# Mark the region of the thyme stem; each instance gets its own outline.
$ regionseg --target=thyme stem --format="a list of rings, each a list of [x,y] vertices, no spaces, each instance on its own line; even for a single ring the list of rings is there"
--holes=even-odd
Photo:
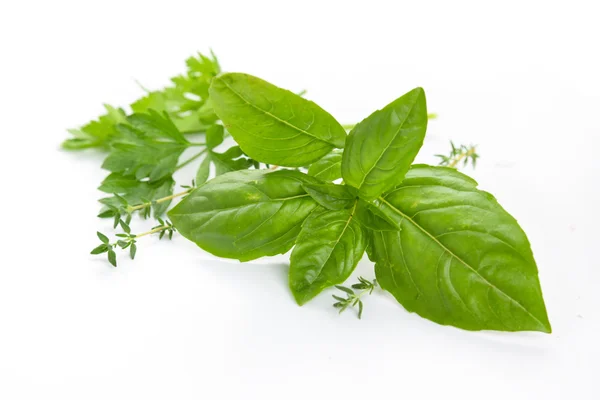
[[[475,147],[471,147],[466,151],[461,153],[452,160],[448,166],[448,167],[452,168],[456,168],[456,166],[459,162],[465,158],[470,156],[475,153]]]
[[[154,203],[159,204],[187,194],[191,192],[194,188],[191,188],[181,192],[155,200],[151,202],[148,202],[144,203],[134,206],[129,206],[127,211],[131,213],[131,212],[145,208],[150,206]]]
[[[170,227],[167,225],[162,225],[151,230],[140,234],[135,235],[136,238],[138,238],[156,233],[166,229]]]

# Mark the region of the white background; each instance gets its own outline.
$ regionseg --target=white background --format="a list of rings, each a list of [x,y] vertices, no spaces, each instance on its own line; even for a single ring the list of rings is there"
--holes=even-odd
[[[4,1],[0,7],[0,171],[2,177],[0,248],[0,399],[319,399],[323,398],[592,399],[600,398],[597,380],[600,375],[600,264],[598,260],[600,107],[599,13],[597,1],[388,1],[189,1],[77,1]],[[250,72],[291,90],[308,89],[308,96],[345,123],[356,122],[415,86],[425,87],[430,111],[438,112],[418,161],[436,163],[432,154],[449,151],[448,140],[477,144],[482,158],[476,170],[466,169],[518,219],[531,240],[554,334],[470,332],[437,325],[407,312],[387,294],[379,292],[367,299],[361,322],[351,311],[337,316],[328,291],[303,308],[296,306],[286,286],[286,256],[243,264],[213,258],[179,236],[170,243],[151,237],[139,242],[138,257],[133,263],[121,254],[117,269],[87,253],[97,244],[95,230],[110,231],[108,222],[96,218],[101,153],[65,153],[58,148],[68,128],[77,126],[102,113],[102,102],[122,107],[142,94],[134,79],[151,88],[159,88],[172,76],[183,71],[186,56],[213,47],[225,70]],[[364,259],[356,273],[372,279],[373,267]],[[177,173],[181,183],[187,183],[193,175],[192,169]],[[135,231],[148,226],[136,220]]]

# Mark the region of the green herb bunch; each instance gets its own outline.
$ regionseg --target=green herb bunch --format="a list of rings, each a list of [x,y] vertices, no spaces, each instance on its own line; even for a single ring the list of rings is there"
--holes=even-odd
[[[327,288],[337,286],[347,297],[335,296],[335,307],[342,311],[355,305],[362,316],[362,295],[371,293],[377,286],[391,293],[407,310],[435,322],[470,330],[551,331],[537,274],[537,268],[526,236],[514,218],[501,207],[492,195],[477,188],[477,182],[453,168],[462,160],[476,161],[475,147],[453,147],[451,154],[442,158],[443,166],[412,164],[424,141],[428,120],[425,92],[420,88],[413,89],[355,125],[349,133],[328,113],[313,102],[256,77],[240,73],[222,73],[216,68],[205,68],[198,74],[188,73],[187,80],[200,79],[207,90],[197,93],[199,100],[192,104],[184,103],[174,115],[170,108],[138,110],[116,122],[105,141],[111,152],[102,166],[112,172],[100,189],[116,195],[102,201],[106,208],[100,216],[110,216],[125,230],[122,248],[132,247],[141,235],[132,235],[128,227],[132,212],[141,211],[146,218],[151,207],[159,218],[175,196],[186,196],[166,214],[172,222],[160,224],[151,234],[174,229],[212,255],[244,261],[290,252],[289,286],[297,304],[305,304]],[[182,151],[195,145],[204,146],[195,184],[174,196],[172,173],[178,168]],[[342,286],[365,253],[375,265],[376,282],[362,279],[351,288]],[[184,121],[206,136],[204,144],[189,141],[180,125]],[[219,155],[212,150],[229,133],[238,145]],[[114,245],[99,234],[102,243],[94,252],[107,252],[114,261]],[[214,163],[216,176],[210,180],[209,163]],[[219,66],[214,58],[199,57],[214,66]],[[165,93],[156,97],[171,98]]]

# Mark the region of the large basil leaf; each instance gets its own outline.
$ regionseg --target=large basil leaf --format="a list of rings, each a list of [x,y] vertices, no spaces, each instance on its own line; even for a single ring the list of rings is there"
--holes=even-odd
[[[217,256],[245,261],[286,252],[292,247],[306,217],[317,207],[316,203],[303,189],[302,184],[313,180],[300,172],[287,170],[268,172],[264,170],[244,170],[227,173],[213,179],[196,189],[168,213],[175,226],[183,236],[194,242],[203,249]]]
[[[210,88],[210,97],[214,110],[224,123],[227,129],[246,154],[259,162],[291,167],[306,166],[326,155],[335,147],[341,148],[345,145],[346,132],[332,116],[314,103],[286,90],[277,87],[257,77],[240,73],[228,73],[214,79]]]
[[[331,182],[341,178],[342,176],[341,172],[342,154],[342,150],[334,149],[333,151],[311,165],[308,170],[308,174],[322,180]]]
[[[336,210],[316,210],[304,223],[290,258],[289,285],[298,304],[302,305],[314,297],[326,288],[344,282],[352,272],[363,255],[366,245],[366,239],[361,226],[353,218],[354,209]]]
[[[400,226],[402,230],[372,232],[373,244],[370,254],[376,262],[376,276],[383,288],[391,292],[406,309],[438,323],[470,330],[490,329],[504,331],[516,331],[527,330],[551,332],[539,282],[537,268],[526,236],[517,223],[497,202],[491,194],[477,189],[476,181],[450,168],[419,165],[412,167],[402,184],[373,202]]]
[[[392,188],[401,182],[423,143],[428,121],[425,96],[423,88],[416,88],[391,103],[381,110],[376,111],[364,120],[355,126],[349,134],[346,147],[343,153],[342,174],[345,183],[358,189],[360,197],[369,200],[374,199],[382,193]]]

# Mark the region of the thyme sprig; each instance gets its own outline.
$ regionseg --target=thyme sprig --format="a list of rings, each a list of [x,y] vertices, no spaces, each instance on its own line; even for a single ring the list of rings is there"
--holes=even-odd
[[[457,167],[461,161],[464,164],[461,166],[466,167],[470,162],[474,169],[475,168],[477,159],[480,157],[476,150],[476,145],[464,145],[456,146],[451,140],[451,150],[449,156],[438,154],[434,156],[440,158],[439,166],[446,166],[452,168],[457,168]]]
[[[366,294],[372,294],[375,289],[378,285],[376,279],[370,281],[362,277],[358,277],[359,283],[353,284],[350,288],[340,285],[336,285],[335,287],[346,294],[346,298],[335,295],[331,296],[338,301],[333,304],[333,307],[338,308],[340,314],[348,308],[352,308],[358,305],[358,318],[361,319],[363,311],[363,303],[361,297]],[[357,293],[352,289],[360,291]]]
[[[119,233],[115,235],[117,239],[111,243],[109,238],[101,232],[97,232],[97,235],[101,242],[101,244],[94,248],[91,252],[91,254],[96,255],[106,253],[109,262],[115,267],[117,266],[116,254],[115,250],[117,247],[123,250],[129,248],[129,254],[132,261],[135,257],[137,252],[137,239],[146,236],[154,234],[159,234],[159,240],[163,238],[166,235],[171,240],[176,229],[170,221],[158,218],[159,225],[146,232],[139,234],[132,234],[129,224],[125,220],[120,220],[119,224],[123,230],[123,233]]]

